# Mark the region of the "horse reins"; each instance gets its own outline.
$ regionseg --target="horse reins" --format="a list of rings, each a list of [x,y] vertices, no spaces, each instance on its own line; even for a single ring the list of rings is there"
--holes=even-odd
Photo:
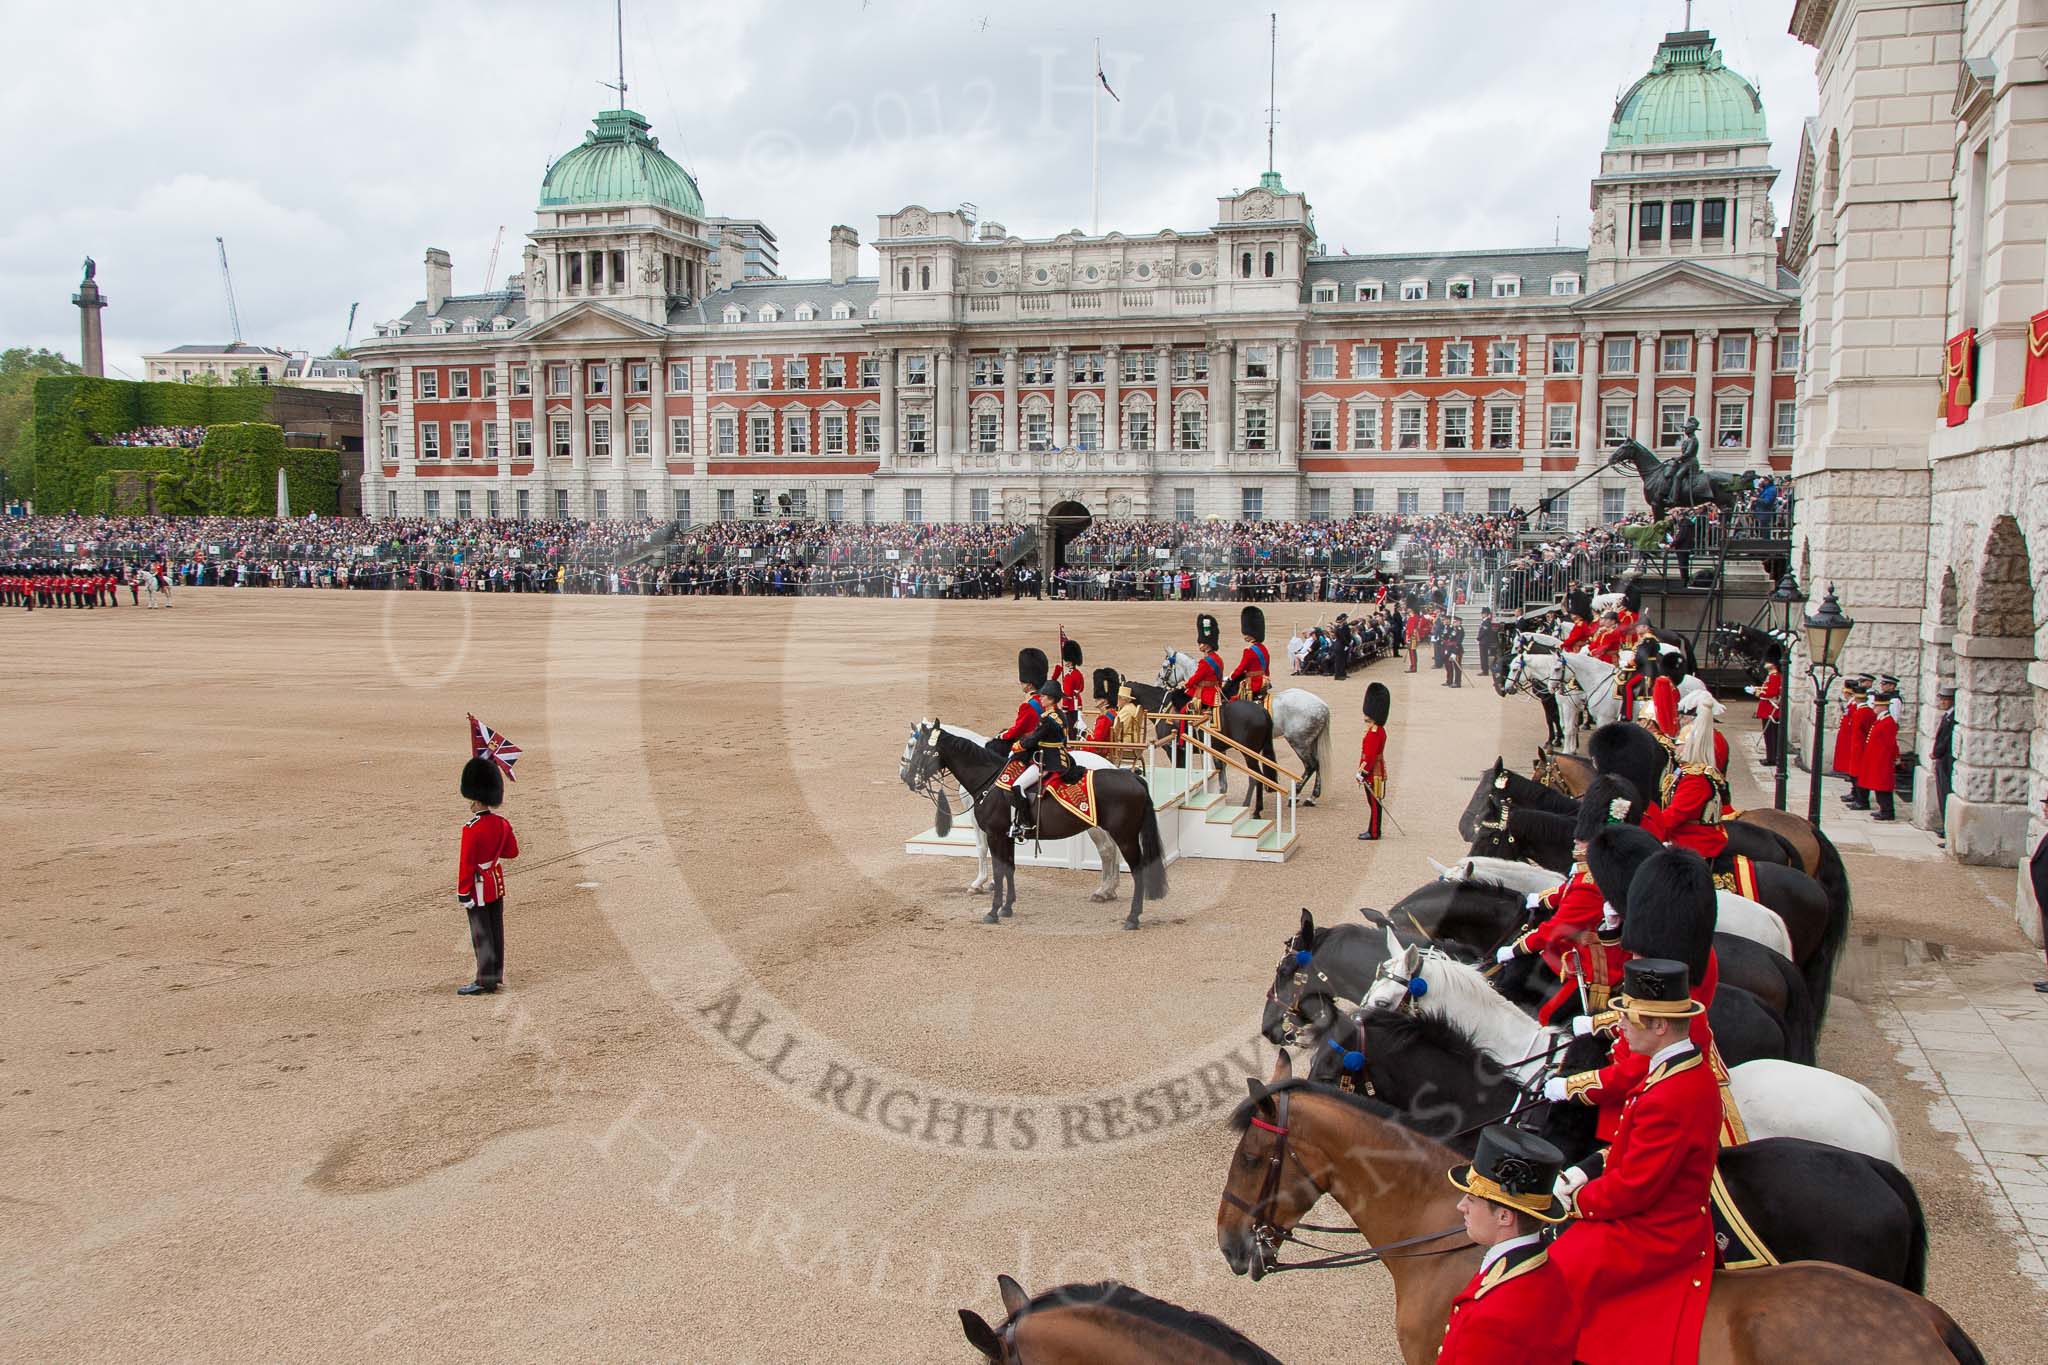
[[[1222,1200],[1251,1218],[1263,1275],[1295,1270],[1331,1269],[1379,1263],[1392,1259],[1406,1259],[1448,1254],[1467,1249],[1471,1243],[1428,1251],[1409,1251],[1404,1257],[1391,1254],[1466,1232],[1463,1224],[1444,1231],[1413,1236],[1348,1252],[1321,1247],[1297,1236],[1297,1231],[1349,1234],[1361,1231],[1355,1228],[1297,1223],[1293,1229],[1281,1229],[1267,1217],[1279,1190],[1289,1149],[1289,1115],[1291,1092],[1284,1091],[1274,1098],[1276,1122],[1269,1122],[1253,1114],[1250,1124],[1277,1137],[1257,1199],[1248,1203],[1226,1189]],[[1279,1248],[1290,1242],[1324,1254],[1312,1260],[1285,1264],[1278,1261]]]

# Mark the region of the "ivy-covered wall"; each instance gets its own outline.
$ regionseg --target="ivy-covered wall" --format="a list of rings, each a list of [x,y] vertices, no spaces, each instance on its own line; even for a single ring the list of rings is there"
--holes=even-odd
[[[292,514],[337,511],[342,457],[333,451],[284,449],[281,428],[265,422],[273,390],[261,386],[221,387],[63,376],[36,380],[32,410],[36,509],[45,513],[107,510],[120,496],[122,472],[151,474],[159,511],[175,515],[266,515],[274,512],[277,469],[284,468]],[[92,437],[112,438],[141,426],[207,426],[207,434],[199,450],[98,445]]]

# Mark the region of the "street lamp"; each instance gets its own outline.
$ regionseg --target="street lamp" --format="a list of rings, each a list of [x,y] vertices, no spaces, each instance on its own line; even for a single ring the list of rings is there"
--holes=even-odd
[[[1774,807],[1781,811],[1787,809],[1789,773],[1789,746],[1786,728],[1786,718],[1790,699],[1788,680],[1790,660],[1789,651],[1795,609],[1806,600],[1806,596],[1789,569],[1778,583],[1770,600],[1782,607],[1786,657],[1780,661],[1780,693],[1776,702],[1775,778]]]
[[[1855,622],[1840,610],[1834,586],[1830,584],[1819,611],[1807,617],[1804,624],[1808,657],[1808,675],[1815,688],[1815,720],[1813,745],[1809,755],[1810,786],[1808,820],[1817,830],[1820,824],[1822,767],[1821,751],[1824,740],[1825,710],[1828,690],[1840,674],[1838,662]]]

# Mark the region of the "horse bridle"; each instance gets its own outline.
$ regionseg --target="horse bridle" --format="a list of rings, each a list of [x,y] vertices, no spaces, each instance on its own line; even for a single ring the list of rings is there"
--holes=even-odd
[[[1223,1202],[1247,1215],[1252,1224],[1255,1249],[1262,1275],[1297,1270],[1331,1269],[1378,1263],[1385,1260],[1449,1254],[1465,1249],[1470,1242],[1429,1251],[1410,1251],[1405,1258],[1390,1254],[1466,1232],[1463,1224],[1440,1232],[1418,1235],[1356,1251],[1334,1251],[1307,1241],[1296,1234],[1301,1231],[1323,1234],[1353,1234],[1359,1231],[1356,1227],[1296,1223],[1293,1228],[1282,1229],[1269,1216],[1279,1193],[1289,1152],[1291,1091],[1268,1092],[1260,1097],[1274,1102],[1275,1122],[1269,1122],[1253,1112],[1248,1123],[1276,1136],[1258,1195],[1249,1203],[1226,1188],[1222,1195]],[[1326,1254],[1311,1260],[1284,1265],[1279,1259],[1280,1249],[1289,1242]]]
[[[914,738],[913,747],[919,750],[929,749],[931,753],[927,771],[910,789],[919,796],[934,796],[933,788],[938,771],[950,771],[938,756],[936,745],[928,741],[944,731],[935,726],[924,734],[924,743]],[[989,778],[978,787],[970,789],[963,781],[959,788],[969,796],[968,809],[976,807],[985,793],[1001,775],[1003,765],[999,765]]]

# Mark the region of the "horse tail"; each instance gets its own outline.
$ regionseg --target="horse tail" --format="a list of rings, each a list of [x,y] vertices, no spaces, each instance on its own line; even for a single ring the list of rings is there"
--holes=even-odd
[[[1881,1178],[1890,1186],[1906,1208],[1910,1224],[1908,1254],[1901,1282],[1905,1288],[1916,1294],[1924,1294],[1928,1251],[1928,1236],[1924,1213],[1915,1188],[1909,1178],[1890,1162],[1872,1157],[1868,1159]]]
[[[1326,709],[1322,721],[1321,727],[1313,744],[1312,751],[1318,774],[1323,774],[1328,770],[1332,759],[1333,737],[1333,725],[1331,716]]]
[[[1145,804],[1139,827],[1138,847],[1139,859],[1132,873],[1139,883],[1141,895],[1149,899],[1161,899],[1166,895],[1168,887],[1163,845],[1156,813],[1147,790],[1144,795]]]
[[[1980,1350],[1960,1325],[1944,1313],[1941,1322],[1936,1325],[1943,1344],[1960,1365],[1986,1365],[1985,1359]]]
[[[1773,956],[1781,965],[1787,993],[1787,1007],[1784,1013],[1786,1033],[1787,1059],[1803,1065],[1816,1065],[1818,1029],[1810,990],[1803,975],[1795,964],[1774,951]]]
[[[1819,849],[1816,878],[1828,896],[1829,914],[1816,970],[1811,981],[1814,1028],[1817,1037],[1824,1023],[1829,1003],[1832,976],[1840,954],[1847,941],[1852,917],[1852,904],[1850,884],[1839,851],[1825,834],[1816,827],[1815,836]]]

